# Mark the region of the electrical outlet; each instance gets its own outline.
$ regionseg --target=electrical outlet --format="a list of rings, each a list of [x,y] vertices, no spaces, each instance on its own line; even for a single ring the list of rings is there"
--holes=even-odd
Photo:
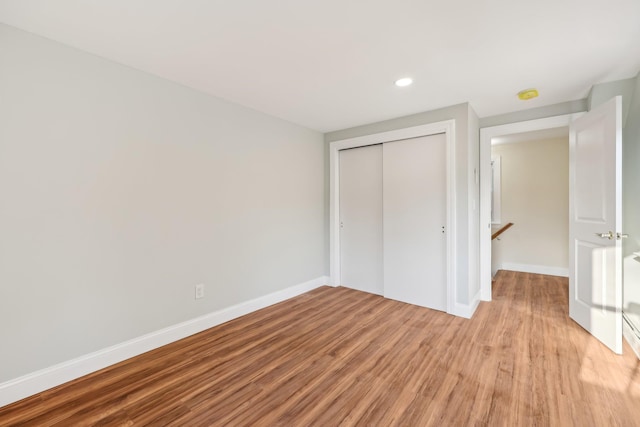
[[[204,297],[204,284],[199,284],[195,285],[195,299],[199,299]]]

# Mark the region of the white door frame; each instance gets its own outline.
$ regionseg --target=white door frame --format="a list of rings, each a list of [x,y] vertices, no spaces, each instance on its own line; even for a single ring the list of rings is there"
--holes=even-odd
[[[480,130],[480,246],[479,250],[480,256],[480,277],[481,301],[491,301],[492,289],[491,262],[491,187],[492,183],[491,168],[491,139],[499,136],[568,126],[571,122],[586,113],[581,112],[533,120],[482,128]]]
[[[447,313],[454,313],[456,298],[455,276],[456,268],[456,252],[455,243],[456,239],[455,186],[455,173],[456,169],[455,154],[455,119],[440,122],[341,140],[330,143],[329,154],[330,160],[330,283],[334,286],[340,286],[340,263],[339,194],[339,151],[345,149],[443,133],[446,135],[446,162],[447,220],[446,227],[447,231],[446,242]]]

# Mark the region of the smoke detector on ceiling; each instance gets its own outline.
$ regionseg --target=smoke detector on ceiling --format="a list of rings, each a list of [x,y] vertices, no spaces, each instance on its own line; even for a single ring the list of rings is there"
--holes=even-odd
[[[518,98],[521,100],[530,100],[530,99],[538,97],[539,93],[538,93],[537,89],[533,88],[529,89],[527,89],[523,90],[518,93]]]

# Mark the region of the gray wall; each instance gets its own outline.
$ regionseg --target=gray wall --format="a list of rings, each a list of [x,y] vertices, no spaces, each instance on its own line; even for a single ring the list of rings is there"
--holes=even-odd
[[[636,330],[640,330],[640,258],[632,254],[640,251],[640,73],[635,79],[632,93],[628,95],[629,103],[627,118],[623,133],[623,232],[628,234],[629,238],[623,241],[623,255],[624,259],[623,280],[623,290],[624,310],[628,319],[634,323]]]
[[[456,255],[457,269],[457,302],[461,304],[469,304],[470,300],[479,292],[478,273],[478,245],[472,242],[477,242],[478,236],[472,233],[478,233],[479,209],[479,187],[474,182],[473,169],[478,167],[479,162],[478,151],[478,120],[476,115],[469,105],[465,103],[449,107],[339,131],[332,132],[325,134],[326,149],[328,153],[330,142],[361,136],[373,134],[452,119],[456,120],[456,141],[455,145],[457,170],[455,174],[456,178],[456,239],[457,251]]]
[[[600,84],[594,85],[590,91],[588,98],[587,98],[589,110],[607,101],[616,96],[621,95],[622,97],[622,119],[623,127],[625,126],[629,111],[635,86],[636,86],[637,78],[631,78]]]
[[[479,118],[473,109],[469,105],[468,110],[468,167],[469,173],[467,178],[468,182],[468,220],[469,270],[468,274],[469,298],[472,298],[480,293],[480,254],[479,250],[480,244],[480,149]]]
[[[570,101],[552,105],[513,112],[494,116],[486,117],[480,119],[480,128],[496,126],[550,117],[588,111],[589,107],[589,100],[585,98],[580,100]]]
[[[0,348],[0,382],[235,304],[326,275],[324,143],[321,134],[0,24]],[[194,300],[194,284],[206,284],[206,298]]]

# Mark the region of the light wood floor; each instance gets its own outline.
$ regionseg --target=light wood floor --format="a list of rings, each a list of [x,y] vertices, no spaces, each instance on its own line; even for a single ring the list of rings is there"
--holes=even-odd
[[[640,426],[640,363],[625,342],[624,357],[612,354],[567,317],[567,279],[502,271],[494,285],[494,302],[481,304],[472,321],[344,288],[323,288],[241,318],[9,406],[0,409],[0,425],[41,426],[51,425],[260,426],[282,425],[451,426],[481,425],[496,426]]]

